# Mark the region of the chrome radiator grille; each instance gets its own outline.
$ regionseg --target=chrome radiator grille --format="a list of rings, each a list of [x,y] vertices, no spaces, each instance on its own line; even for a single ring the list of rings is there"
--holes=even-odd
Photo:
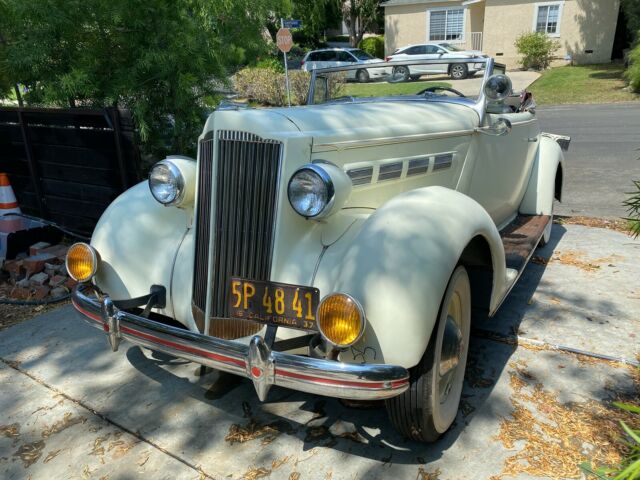
[[[237,276],[260,280],[268,280],[270,273],[279,172],[282,147],[281,142],[262,138],[250,133],[223,130],[217,132],[216,138],[203,139],[200,151],[198,204],[197,208],[196,249],[193,296],[194,315],[199,326],[203,326],[207,295],[211,295],[211,328],[209,334],[225,338],[250,335],[261,328],[252,322],[237,320],[220,320],[228,317],[228,289],[230,276]],[[213,178],[213,141],[217,141],[217,179]],[[209,255],[212,255],[211,285],[207,289]],[[208,251],[211,229],[214,236],[212,252]],[[216,192],[212,203],[212,191]]]

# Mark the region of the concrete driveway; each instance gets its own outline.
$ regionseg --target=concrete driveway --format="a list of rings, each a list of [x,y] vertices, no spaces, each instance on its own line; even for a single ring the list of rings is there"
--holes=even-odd
[[[587,351],[633,362],[638,354],[640,327],[640,243],[621,233],[594,228],[554,225],[552,243],[538,253],[496,318],[487,319],[477,315],[461,409],[453,429],[435,444],[427,445],[406,441],[394,432],[381,405],[354,409],[335,400],[273,388],[266,404],[258,402],[250,381],[214,374],[198,378],[196,365],[151,353],[124,342],[117,353],[111,353],[102,333],[84,323],[69,305],[0,333],[0,477],[6,480],[27,478],[128,479],[266,478],[279,479],[399,479],[578,478],[577,464],[586,458],[616,459],[615,444],[618,428],[604,401],[619,396],[638,397],[638,382],[628,364],[568,353],[567,348]]]

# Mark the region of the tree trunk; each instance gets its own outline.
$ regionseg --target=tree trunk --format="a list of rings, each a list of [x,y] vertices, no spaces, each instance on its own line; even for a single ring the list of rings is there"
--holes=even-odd
[[[14,89],[18,103],[19,107],[22,108],[24,107],[23,99],[21,94],[19,88],[18,84],[14,84]]]

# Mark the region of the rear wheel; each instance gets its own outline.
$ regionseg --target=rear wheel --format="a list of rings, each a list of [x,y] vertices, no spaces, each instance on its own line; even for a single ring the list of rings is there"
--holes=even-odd
[[[468,68],[466,64],[461,63],[459,64],[455,64],[451,65],[450,70],[450,75],[452,79],[457,80],[463,79],[467,78],[468,72]]]
[[[359,83],[366,83],[368,82],[370,78],[367,70],[358,70],[356,73],[356,78]]]
[[[410,370],[410,388],[400,395],[386,401],[386,405],[391,421],[397,430],[406,437],[417,441],[430,442],[436,441],[451,425],[456,417],[462,390],[469,343],[471,304],[471,295],[469,279],[466,270],[463,266],[458,266],[452,275],[441,304],[438,319],[426,350],[420,363]]]
[[[405,66],[399,66],[393,68],[392,76],[393,82],[405,82],[409,80],[411,76],[409,68]]]

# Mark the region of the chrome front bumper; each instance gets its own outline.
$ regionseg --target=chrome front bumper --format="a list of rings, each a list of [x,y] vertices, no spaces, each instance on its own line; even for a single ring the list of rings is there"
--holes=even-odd
[[[340,398],[370,400],[391,398],[408,389],[408,372],[404,367],[381,364],[350,364],[327,360],[304,357],[271,350],[260,335],[253,336],[248,345],[235,341],[225,340],[170,326],[117,309],[110,298],[88,285],[80,285],[72,295],[73,305],[91,325],[103,329],[107,335],[113,351],[117,351],[120,341],[126,339],[134,343],[200,364],[252,379],[260,400],[264,401],[271,386],[276,385],[305,392]]]

